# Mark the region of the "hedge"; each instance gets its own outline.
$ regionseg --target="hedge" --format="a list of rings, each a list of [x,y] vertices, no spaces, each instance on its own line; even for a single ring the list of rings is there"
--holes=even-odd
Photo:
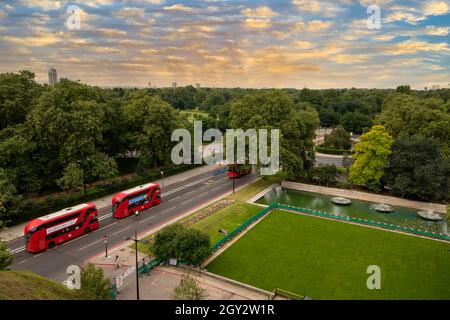
[[[316,149],[317,152],[326,154],[339,155],[343,155],[346,153],[350,154],[352,153],[351,150],[337,149],[332,148],[328,148],[321,146],[317,146]]]

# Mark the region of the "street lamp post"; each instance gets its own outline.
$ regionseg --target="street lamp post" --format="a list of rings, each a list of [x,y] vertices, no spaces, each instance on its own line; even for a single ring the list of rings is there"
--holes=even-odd
[[[233,184],[233,195],[235,192],[235,177],[232,178]]]
[[[134,239],[130,238],[129,236],[125,237],[124,236],[124,240],[131,240],[135,242],[135,259],[136,279],[136,296],[137,300],[140,300],[139,280],[139,273],[138,254],[138,242],[140,242],[146,244],[149,242],[145,240],[138,240],[137,235],[137,231],[135,228],[135,232]]]
[[[82,164],[82,161],[81,160],[77,160],[76,162],[78,166],[82,169],[83,173],[83,181],[84,197],[88,196],[87,195],[86,178],[85,168]]]
[[[137,300],[140,300],[139,293],[139,273],[138,256],[138,245],[137,247],[138,241],[137,236],[137,232],[135,229],[135,240],[134,238],[135,246],[135,253],[136,271],[136,280]]]
[[[161,185],[161,189],[164,188],[164,172],[162,171],[160,172],[162,177]]]
[[[105,252],[105,257],[108,258],[108,248],[107,235],[104,236]]]

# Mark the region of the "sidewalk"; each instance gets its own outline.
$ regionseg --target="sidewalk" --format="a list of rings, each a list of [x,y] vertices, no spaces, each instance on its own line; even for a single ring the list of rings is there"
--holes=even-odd
[[[197,282],[199,286],[205,290],[207,300],[267,300],[271,297],[271,293],[263,290],[246,285],[208,273],[200,273],[191,271],[190,274]],[[189,271],[180,268],[165,266],[159,266],[152,270],[148,276],[140,276],[140,298],[144,300],[172,300],[172,294],[174,289],[179,285],[182,275]],[[127,280],[119,290],[118,300],[136,300],[136,286],[132,278],[127,277]]]
[[[161,179],[157,180],[161,187],[164,193],[164,188],[170,185],[193,177],[219,168],[222,165],[215,165],[207,165],[177,174],[170,176],[164,178],[164,181],[161,181]],[[1,231],[0,232],[0,239],[6,241],[10,241],[19,238],[23,236],[23,231],[26,223],[21,223],[23,224],[16,225]],[[90,201],[96,205],[98,210],[102,209],[111,205],[113,195],[111,195],[92,201]]]

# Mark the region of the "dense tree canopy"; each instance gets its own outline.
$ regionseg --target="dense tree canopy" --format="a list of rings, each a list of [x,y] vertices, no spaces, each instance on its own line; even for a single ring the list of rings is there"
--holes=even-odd
[[[418,135],[411,136],[397,139],[393,145],[392,149],[392,153],[389,158],[389,167],[387,173],[387,182],[394,193],[402,196],[415,197],[424,200],[440,200],[446,197],[448,193],[450,170],[450,163],[448,159],[444,159],[440,154],[439,147],[439,143],[436,139],[428,138]]]
[[[198,230],[185,227],[179,224],[174,224],[162,230],[155,236],[155,240],[152,246],[152,251],[158,258],[166,260],[172,258],[192,263],[199,264],[205,260],[209,256],[210,244],[209,235]]]
[[[313,139],[315,136],[315,131],[318,127],[319,123],[317,112],[311,108],[300,108],[296,107],[292,98],[288,95],[280,91],[270,91],[264,93],[249,95],[233,102],[230,107],[230,124],[232,128],[246,130],[250,128],[259,129],[279,129],[281,134],[280,141],[280,160],[283,166],[283,170],[292,176],[298,176],[313,166],[314,156]]]
[[[417,134],[431,138],[436,138],[440,143],[441,151],[445,156],[450,156],[450,115],[443,99],[437,98],[432,98],[422,99],[414,95],[398,94],[393,94],[387,98],[382,108],[382,112],[377,119],[378,123],[384,126],[395,139],[399,137],[409,137]]]

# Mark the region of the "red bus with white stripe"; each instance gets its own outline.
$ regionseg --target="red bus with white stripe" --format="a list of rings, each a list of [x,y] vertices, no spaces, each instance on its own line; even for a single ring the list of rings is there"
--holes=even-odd
[[[157,205],[161,203],[161,199],[160,188],[159,184],[155,183],[149,183],[128,190],[117,193],[112,199],[112,211],[113,217],[121,219],[129,216],[136,213],[137,211],[141,212],[149,208]]]
[[[33,253],[41,252],[49,248],[52,248],[57,245],[99,228],[98,213],[96,206],[91,202],[64,209],[54,213],[32,220],[25,225],[24,232],[26,240],[26,251]]]

